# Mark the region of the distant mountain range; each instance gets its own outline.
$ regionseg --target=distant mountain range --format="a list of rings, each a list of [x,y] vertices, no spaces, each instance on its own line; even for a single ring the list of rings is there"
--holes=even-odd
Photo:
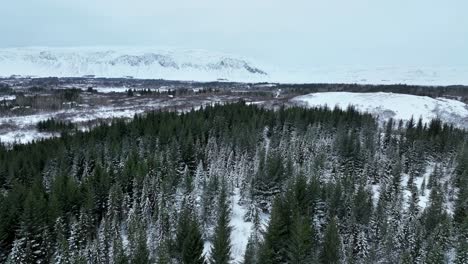
[[[21,75],[31,76],[78,77],[91,75],[98,77],[127,77],[157,79],[165,79],[211,81],[220,79],[239,80],[256,80],[268,75],[265,71],[244,59],[227,55],[198,50],[179,50],[144,48],[14,48],[14,49],[0,49],[0,76]]]
[[[403,84],[430,85],[468,85],[468,67],[441,67],[423,66],[419,67],[395,66],[376,67],[349,65],[298,67],[294,69],[286,68],[279,62],[268,64],[239,56],[200,50],[189,50],[166,48],[128,47],[90,47],[44,48],[36,47],[32,48],[14,48],[0,49],[0,77],[7,77],[15,75],[43,77],[80,77],[85,76],[108,77],[128,77],[150,79],[209,81],[224,80],[244,82],[318,83],[349,83],[372,84]]]

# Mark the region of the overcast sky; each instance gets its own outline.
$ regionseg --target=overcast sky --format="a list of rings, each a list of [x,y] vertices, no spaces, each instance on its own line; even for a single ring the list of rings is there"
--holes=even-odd
[[[33,46],[101,46],[105,45],[122,46],[171,46],[219,51],[253,57],[268,61],[296,64],[361,65],[376,65],[455,66],[468,64],[468,1],[463,0],[260,0],[80,0],[5,0],[1,2],[0,23],[0,47]]]

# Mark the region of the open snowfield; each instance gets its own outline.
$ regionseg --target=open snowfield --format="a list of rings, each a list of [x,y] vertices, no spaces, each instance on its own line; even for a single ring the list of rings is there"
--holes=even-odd
[[[238,101],[240,97],[219,95],[195,97],[187,96],[174,97],[170,96],[151,97],[139,96],[127,97],[122,93],[122,89],[113,88],[107,93],[116,93],[115,96],[109,95],[103,105],[96,104],[96,101],[85,102],[69,108],[58,110],[41,110],[28,114],[19,115],[12,112],[8,114],[0,115],[0,143],[12,144],[16,143],[23,144],[36,140],[59,136],[59,133],[46,133],[38,131],[36,126],[38,122],[47,120],[51,118],[76,124],[79,130],[86,130],[94,126],[100,121],[108,121],[115,118],[124,119],[131,119],[137,114],[143,114],[150,111],[166,109],[170,111],[185,112],[199,109],[204,106],[217,104],[221,104],[232,101]],[[99,100],[105,100],[97,94],[90,97]]]
[[[381,120],[387,120],[390,118],[408,120],[413,117],[417,120],[421,116],[424,122],[428,122],[432,119],[437,117],[441,118],[444,122],[452,123],[457,126],[468,128],[468,106],[464,103],[459,101],[442,98],[431,98],[431,97],[381,92],[377,93],[362,93],[340,92],[327,92],[323,93],[314,93],[293,98],[292,101],[300,104],[304,104],[310,107],[326,105],[331,108],[336,106],[345,109],[350,105],[352,105],[362,112],[368,112],[376,116]]]

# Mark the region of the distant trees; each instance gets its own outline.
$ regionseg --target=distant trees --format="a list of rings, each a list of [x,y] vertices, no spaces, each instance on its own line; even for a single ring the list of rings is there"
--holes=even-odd
[[[53,119],[54,118],[50,118],[48,119],[43,121],[39,121],[37,124],[37,128],[39,131],[52,132],[67,132],[72,130],[75,129],[75,125],[73,123],[65,121],[61,121]]]

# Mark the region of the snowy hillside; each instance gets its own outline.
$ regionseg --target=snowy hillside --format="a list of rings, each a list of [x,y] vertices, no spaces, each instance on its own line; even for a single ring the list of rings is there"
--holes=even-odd
[[[314,93],[293,98],[292,101],[311,106],[317,106],[326,105],[330,107],[338,106],[345,109],[348,105],[353,105],[360,111],[368,112],[379,117],[380,120],[385,120],[390,118],[408,120],[413,116],[416,119],[422,116],[423,121],[427,122],[434,118],[439,117],[444,121],[452,123],[458,126],[468,128],[468,106],[462,102],[443,98],[436,99],[423,96],[378,92],[380,93],[361,93],[339,92],[326,92],[324,93]]]
[[[240,80],[259,80],[268,74],[246,60],[228,55],[196,50],[178,50],[147,48],[15,48],[0,50],[0,76],[21,75],[33,76],[76,77],[87,75],[93,75],[97,77],[123,77],[130,76],[136,78],[211,81],[219,79]]]
[[[91,75],[99,77],[125,77],[130,76],[135,78],[154,79],[208,81],[225,80],[244,82],[316,83],[349,83],[372,84],[392,84],[399,83],[419,85],[468,85],[468,67],[438,67],[422,65],[416,66],[380,66],[338,65],[331,66],[317,65],[312,60],[310,65],[304,66],[294,65],[290,67],[286,66],[276,58],[270,58],[268,63],[258,61],[253,58],[201,50],[189,50],[170,48],[127,47],[81,47],[77,48],[70,47],[66,48],[18,48],[0,49],[0,76],[7,77],[15,75],[47,77],[51,76],[60,77],[80,77],[86,75]]]

